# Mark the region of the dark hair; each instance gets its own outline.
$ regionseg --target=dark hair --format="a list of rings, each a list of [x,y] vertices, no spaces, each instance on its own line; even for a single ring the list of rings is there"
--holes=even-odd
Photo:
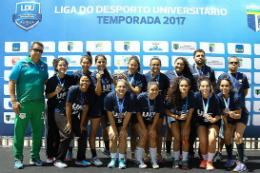
[[[203,52],[205,56],[205,51],[202,49],[198,49],[194,51],[194,58],[197,52]]]
[[[58,64],[60,61],[64,61],[67,65],[68,67],[68,63],[66,59],[62,57],[58,57],[60,58],[53,59],[53,63],[52,63],[55,71],[58,72],[57,68]]]
[[[105,61],[107,61],[107,57],[106,59],[105,55],[101,54],[97,54],[99,55],[96,55],[95,60],[95,64],[100,56],[101,57],[105,59]],[[109,78],[112,83],[113,81],[112,77],[111,77],[109,72],[108,71],[106,67],[104,70],[104,74],[106,74]]]
[[[114,86],[116,87],[118,82],[124,82],[127,87],[127,81],[123,79],[119,79],[114,82]]]
[[[82,56],[80,60],[80,63],[82,63],[83,59],[88,59],[92,65],[92,56],[90,51],[87,51],[87,54]]]
[[[148,85],[147,90],[153,85],[156,85],[159,89],[159,82],[154,81],[150,81],[149,83],[148,81]]]
[[[33,42],[31,45],[31,49],[30,47],[31,50],[35,44],[36,44],[42,47],[43,49],[44,47],[44,46],[41,42],[35,41],[37,42]]]
[[[239,58],[235,56],[231,56],[230,58],[229,56],[228,63],[231,58],[236,58],[239,62]]]
[[[177,57],[174,62],[174,64],[175,64],[177,60],[182,60],[183,61],[185,65],[184,64],[183,74],[190,75],[192,75],[189,67],[189,63],[186,58],[182,57]]]
[[[180,76],[172,80],[171,84],[168,90],[168,98],[170,99],[168,99],[170,103],[174,106],[174,110],[176,110],[180,100],[181,100],[181,93],[179,89],[179,84],[180,86],[181,81],[187,81],[190,87],[191,85],[191,83],[189,79],[184,77],[185,76]]]
[[[209,83],[210,87],[212,86],[210,79],[206,76],[201,76],[203,77],[199,77],[197,81],[198,89],[200,88],[201,84],[201,82],[205,81]]]
[[[158,60],[160,63],[160,67],[161,65],[161,61],[159,57],[157,56],[153,56],[152,60],[151,58],[150,60],[150,64],[151,66],[151,62],[154,60]]]
[[[141,70],[139,58],[135,55],[133,55],[129,58],[128,63],[130,63],[130,61],[135,60],[138,64],[137,72],[140,73]],[[128,68],[128,67],[127,66],[127,68]]]
[[[89,77],[87,78],[91,81],[91,85],[88,87],[87,94],[87,101],[90,105],[90,101],[91,103],[93,96],[94,98],[95,88],[93,82],[89,74],[80,74],[78,80],[78,85],[80,82],[81,77],[85,77],[83,76]]]

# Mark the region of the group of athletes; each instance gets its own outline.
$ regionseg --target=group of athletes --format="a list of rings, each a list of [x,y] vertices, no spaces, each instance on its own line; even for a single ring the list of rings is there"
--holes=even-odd
[[[200,167],[209,170],[215,169],[212,163],[214,155],[219,156],[224,143],[228,154],[228,159],[224,166],[229,167],[235,166],[234,171],[240,172],[246,170],[246,166],[244,162],[244,151],[243,134],[247,124],[249,114],[245,106],[245,99],[249,86],[247,78],[244,74],[237,71],[239,64],[238,58],[233,56],[228,59],[229,71],[221,74],[216,82],[214,70],[205,64],[205,53],[201,48],[194,52],[194,64],[190,66],[186,58],[178,57],[174,62],[174,69],[164,73],[160,73],[161,60],[155,57],[150,60],[150,71],[144,74],[140,73],[140,62],[137,56],[130,56],[127,66],[127,70],[122,73],[115,73],[111,76],[107,69],[107,58],[101,54],[97,55],[92,63],[91,52],[81,57],[80,64],[82,68],[74,72],[71,76],[66,73],[69,64],[66,59],[61,57],[53,60],[53,67],[57,73],[48,80],[46,86],[47,109],[46,128],[46,147],[47,163],[54,163],[55,167],[64,168],[68,167],[65,161],[71,161],[74,135],[78,137],[78,149],[75,164],[85,166],[95,165],[100,167],[103,163],[99,159],[96,152],[96,139],[100,125],[102,126],[102,135],[105,146],[102,152],[111,158],[108,167],[113,168],[117,166],[122,169],[126,167],[126,156],[128,132],[130,128],[131,148],[130,159],[136,160],[139,168],[147,168],[146,162],[150,161],[154,169],[159,168],[158,164],[165,161],[173,162],[173,168],[189,169],[188,159],[194,157],[193,145],[196,138],[196,131],[199,138],[201,160]],[[87,125],[90,121],[89,143],[92,156],[89,163],[85,158],[87,133]],[[166,118],[166,154],[164,159],[162,155],[163,124]],[[237,147],[238,159],[236,166],[232,156],[232,141],[233,133]],[[215,153],[217,137],[219,136],[223,139],[219,141],[220,152]],[[97,68],[92,73],[89,69],[94,62]],[[173,158],[171,151],[171,146],[173,150]],[[139,139],[136,145],[138,133]],[[116,153],[119,147],[119,154]]]

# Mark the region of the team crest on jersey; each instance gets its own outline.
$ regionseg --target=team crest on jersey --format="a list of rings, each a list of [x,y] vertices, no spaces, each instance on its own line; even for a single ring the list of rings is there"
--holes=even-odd
[[[20,113],[19,117],[22,119],[25,119],[26,117],[26,113]]]

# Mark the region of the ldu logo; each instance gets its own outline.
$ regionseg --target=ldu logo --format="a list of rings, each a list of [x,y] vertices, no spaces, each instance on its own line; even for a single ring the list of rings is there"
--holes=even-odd
[[[25,30],[28,30],[32,28],[38,24],[42,19],[42,14],[40,14],[40,3],[34,2],[19,2],[21,3],[16,3],[16,7],[15,14],[13,14],[13,23],[14,21],[17,25]]]
[[[244,51],[244,46],[242,45],[236,45],[235,49],[236,53],[243,53]]]
[[[209,50],[210,52],[214,52],[215,50],[215,44],[209,44]]]
[[[247,19],[248,27],[254,31],[257,32],[260,30],[260,7],[258,6],[248,6],[246,7],[247,9]]]
[[[174,44],[173,47],[175,50],[179,49],[179,44]]]

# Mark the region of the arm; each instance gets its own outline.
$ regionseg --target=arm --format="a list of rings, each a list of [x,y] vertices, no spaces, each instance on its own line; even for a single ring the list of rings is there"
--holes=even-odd
[[[248,89],[244,89],[244,96],[246,97],[248,93]]]
[[[47,85],[48,80],[45,80],[44,84]]]
[[[15,89],[16,81],[10,79],[9,84],[9,91],[12,103],[12,108],[15,113],[16,114],[20,114],[19,106],[21,108],[22,108],[21,104],[18,102],[17,101],[15,95]]]
[[[142,88],[140,87],[136,87],[138,86],[134,87],[128,82],[127,81],[127,86],[130,90],[130,91],[134,93],[135,96],[138,96],[140,93]]]
[[[191,121],[194,110],[194,108],[190,108],[189,111],[185,124],[184,129],[185,129],[189,128],[187,127],[190,126],[190,121]]]
[[[127,130],[128,128],[129,120],[130,122],[132,112],[127,112],[125,117],[124,118],[123,125],[121,130]]]
[[[241,117],[242,108],[238,110],[237,110],[234,112],[230,111],[230,113],[229,114],[232,119],[240,119]]]
[[[167,109],[165,109],[165,113],[166,115],[171,117],[175,119],[179,119],[179,116],[174,114],[169,110]]]
[[[86,126],[87,122],[84,121],[86,121],[86,117],[89,109],[89,105],[85,105],[85,106],[82,113],[81,120],[81,125],[80,123],[81,130],[81,134],[83,130],[87,131]]]
[[[95,90],[95,95],[96,93],[99,97],[102,93],[101,80],[102,74],[101,76],[98,72],[96,75],[97,80],[97,84]]]
[[[62,88],[58,86],[57,86],[55,90],[56,91],[54,91],[50,93],[46,94],[46,98],[49,99],[55,96],[62,91]]]

